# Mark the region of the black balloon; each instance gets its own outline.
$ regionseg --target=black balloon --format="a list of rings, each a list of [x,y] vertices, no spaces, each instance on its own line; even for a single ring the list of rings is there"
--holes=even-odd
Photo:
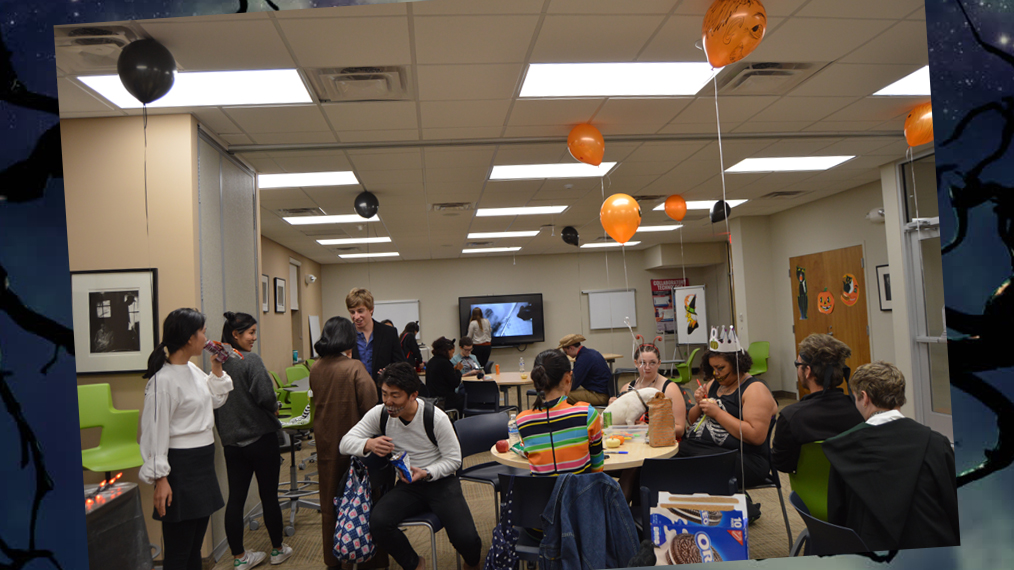
[[[379,207],[379,202],[376,196],[368,191],[364,191],[355,198],[354,207],[357,214],[364,218],[368,219],[373,217],[377,214]]]
[[[170,51],[154,39],[142,39],[131,43],[125,47],[118,58],[117,67],[118,76],[128,92],[143,104],[148,104],[162,97],[169,92],[174,83],[174,73],[176,69],[176,63]]]
[[[562,231],[562,240],[566,243],[571,245],[578,246],[579,244],[579,236],[578,232],[575,227],[570,226],[566,226]]]
[[[722,200],[718,200],[713,205],[710,212],[710,218],[712,223],[717,223],[727,218],[731,211],[731,209],[727,203]]]

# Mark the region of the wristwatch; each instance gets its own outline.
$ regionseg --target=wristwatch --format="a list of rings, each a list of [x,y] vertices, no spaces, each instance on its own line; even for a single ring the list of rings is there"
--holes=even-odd
[[[425,478],[424,481],[432,481],[433,479],[433,477],[431,473],[427,471],[425,472],[427,473]]]

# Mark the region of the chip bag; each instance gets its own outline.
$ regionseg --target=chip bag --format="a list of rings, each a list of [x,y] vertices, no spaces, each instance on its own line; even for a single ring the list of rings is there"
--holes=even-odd
[[[403,451],[393,453],[391,457],[391,463],[406,480],[412,482],[412,477],[409,459],[407,452]]]

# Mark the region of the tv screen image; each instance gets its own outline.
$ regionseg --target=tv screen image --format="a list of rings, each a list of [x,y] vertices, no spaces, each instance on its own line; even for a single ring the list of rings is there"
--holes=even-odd
[[[476,308],[480,309],[484,317],[491,323],[491,345],[496,346],[510,346],[544,341],[544,328],[542,294],[534,294],[486,296],[482,297],[459,297],[460,335],[466,336],[472,312]]]
[[[532,334],[533,326],[534,309],[532,303],[520,302],[510,303],[480,304],[471,306],[470,312],[476,307],[480,308],[485,318],[489,320],[492,330],[492,337],[519,336],[527,336]]]

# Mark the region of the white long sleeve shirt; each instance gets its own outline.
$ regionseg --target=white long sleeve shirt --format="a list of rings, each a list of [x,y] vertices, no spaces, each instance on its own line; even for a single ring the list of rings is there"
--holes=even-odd
[[[471,321],[468,327],[467,336],[471,338],[475,344],[482,344],[491,342],[491,325],[487,319],[483,318],[480,325],[479,321]]]
[[[438,408],[434,408],[434,433],[439,446],[434,446],[426,434],[423,411],[426,404],[423,400],[417,399],[419,407],[411,422],[406,426],[400,418],[389,417],[386,426],[386,435],[392,439],[396,452],[407,451],[411,466],[423,469],[430,473],[434,480],[453,475],[461,465],[461,451],[453,428],[447,415]],[[379,404],[370,410],[341,440],[340,451],[343,455],[365,456],[365,445],[367,440],[380,435],[380,414],[384,404]]]
[[[193,363],[189,362],[185,365],[167,364],[148,381],[145,390],[144,406],[141,418],[140,449],[144,462],[139,471],[139,479],[149,484],[169,474],[170,469],[167,456],[169,448],[182,449],[203,447],[214,443],[214,409],[222,406],[233,388],[232,379],[224,371],[221,377],[206,373]]]

